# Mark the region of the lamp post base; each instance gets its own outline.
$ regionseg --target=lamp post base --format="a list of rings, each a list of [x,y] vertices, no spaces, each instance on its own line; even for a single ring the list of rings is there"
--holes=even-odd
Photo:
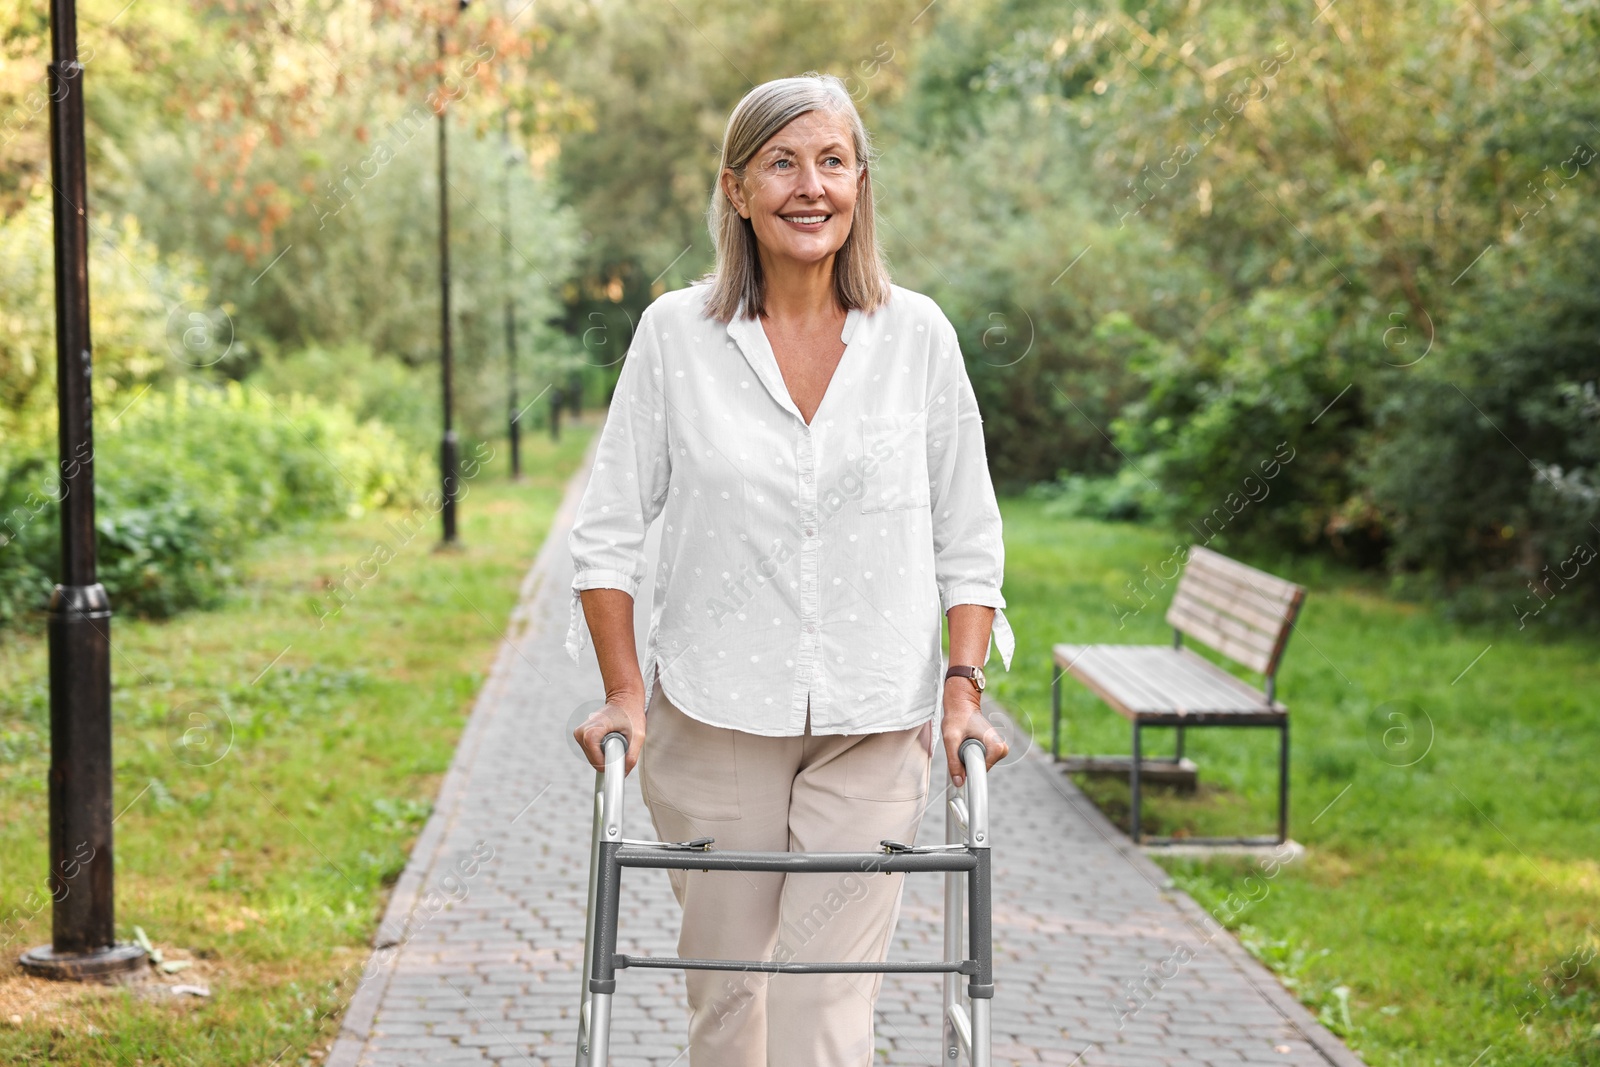
[[[84,953],[57,953],[50,944],[37,946],[22,954],[19,961],[24,972],[34,977],[67,981],[97,981],[110,979],[144,969],[148,964],[147,953],[139,944],[123,943]]]

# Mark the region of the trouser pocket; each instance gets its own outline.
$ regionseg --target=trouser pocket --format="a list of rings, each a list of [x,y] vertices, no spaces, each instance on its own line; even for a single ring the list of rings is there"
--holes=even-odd
[[[641,791],[647,790],[647,804],[668,807],[694,819],[713,821],[740,819],[737,765],[738,731],[699,722],[676,707],[662,691],[659,700],[653,700],[647,721],[645,749],[650,771],[641,777]]]

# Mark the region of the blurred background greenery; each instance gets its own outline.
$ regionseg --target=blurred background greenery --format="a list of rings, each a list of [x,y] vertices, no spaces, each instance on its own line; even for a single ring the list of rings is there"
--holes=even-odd
[[[113,415],[152,382],[241,380],[377,412],[422,449],[430,447],[437,338],[433,30],[446,25],[452,89],[454,232],[463,422],[479,438],[499,433],[507,406],[502,302],[517,301],[526,397],[579,376],[591,402],[602,402],[640,310],[711,266],[704,214],[727,110],[753,82],[814,68],[845,76],[877,138],[882,230],[899,283],[932,294],[960,329],[984,409],[995,477],[1010,491],[1035,486],[1083,514],[1196,525],[1225,550],[1324,554],[1391,576],[1397,593],[1443,597],[1465,616],[1501,615],[1551,600],[1552,613],[1580,612],[1600,583],[1572,579],[1574,551],[1597,534],[1600,401],[1595,382],[1600,242],[1593,205],[1596,5],[1548,2],[1379,4],[1105,3],[1090,7],[1023,0],[782,4],[566,2],[430,11],[388,3],[128,5],[92,0],[83,8],[89,91],[97,400]],[[1,7],[0,408],[6,512],[13,510],[53,407],[44,8],[9,0]],[[1269,486],[1271,505],[1240,507],[1247,478],[1282,445],[1295,458]]]
[[[1557,898],[1514,879],[1458,908],[1459,942],[1387,926],[1357,951],[1317,916],[1386,913],[1403,892],[1425,918],[1474,864],[1498,870],[1499,837],[1475,834],[1468,861],[1397,867],[1401,823],[1378,793],[1353,806],[1355,826],[1311,838],[1341,865],[1297,876],[1250,920],[1247,943],[1288,977],[1336,968],[1334,1025],[1377,1063],[1452,1063],[1424,1051],[1518,1031],[1515,998],[1544,989],[1563,1024],[1488,1063],[1594,1063],[1600,1030],[1594,972],[1553,990],[1530,983],[1592,926],[1598,880],[1579,744],[1564,807],[1514,772],[1531,764],[1528,745],[1592,737],[1594,620],[1600,613],[1600,214],[1594,209],[1600,114],[1600,3],[1590,0],[1246,3],[1241,0],[873,0],[476,2],[464,13],[385,0],[85,0],[80,9],[88,97],[100,553],[119,619],[217,609],[252,565],[257,535],[338,528],[417,501],[437,475],[436,31],[447,39],[458,409],[465,444],[502,441],[510,404],[503,305],[515,301],[524,426],[541,428],[557,388],[603,407],[642,308],[712,266],[705,216],[728,111],[754,83],[815,69],[844,77],[875,137],[880,228],[898,284],[933,295],[961,334],[1019,573],[1019,653],[1037,675],[1001,683],[1003,701],[1039,708],[1052,639],[1106,640],[1135,580],[1175,542],[1204,543],[1313,585],[1307,620],[1329,607],[1327,645],[1350,657],[1401,632],[1411,643],[1368,664],[1373,701],[1411,691],[1491,718],[1459,750],[1563,888]],[[54,362],[45,7],[0,0],[0,627],[26,648],[56,572]],[[1365,729],[1297,637],[1288,693],[1319,731],[1299,736],[1294,777],[1330,795],[1355,780]],[[1540,645],[1474,698],[1410,677],[1516,641]],[[1406,827],[1455,825],[1473,816],[1447,790],[1406,801]],[[1158,796],[1155,816],[1178,828],[1236,812],[1216,793],[1195,807]],[[1177,872],[1203,902],[1249,874],[1216,866]],[[1261,786],[1254,764],[1219,746],[1211,763],[1228,785]],[[1290,955],[1297,930],[1339,954],[1327,965]],[[1482,947],[1510,930],[1525,943],[1503,958]]]

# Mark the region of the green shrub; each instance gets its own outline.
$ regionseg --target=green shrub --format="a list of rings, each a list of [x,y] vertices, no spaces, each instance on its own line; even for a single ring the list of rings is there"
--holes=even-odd
[[[395,357],[377,356],[365,344],[354,343],[337,346],[314,345],[287,355],[273,355],[262,359],[259,367],[246,380],[246,384],[274,395],[299,393],[346,409],[362,421],[373,419],[383,423],[419,450],[432,450],[438,445],[441,430],[439,373],[437,365],[412,366]]]
[[[227,588],[232,565],[256,536],[304,520],[361,514],[369,509],[414,502],[425,481],[426,460],[379,421],[360,421],[344,408],[297,395],[275,396],[233,382],[220,389],[197,388],[180,380],[172,391],[144,395],[119,418],[97,426],[95,461],[99,575],[117,610],[159,617],[215,602]],[[0,622],[14,622],[22,613],[44,606],[59,571],[58,494],[54,439],[40,434],[0,460]]]
[[[1108,521],[1135,522],[1147,518],[1154,510],[1157,491],[1132,465],[1122,468],[1112,475],[1099,477],[1063,472],[1054,482],[1038,483],[1028,488],[1027,495],[1045,501],[1044,514],[1053,518],[1084,518]]]

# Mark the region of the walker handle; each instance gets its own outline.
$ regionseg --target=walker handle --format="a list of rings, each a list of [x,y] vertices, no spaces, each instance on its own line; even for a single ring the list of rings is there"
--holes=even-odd
[[[600,752],[605,753],[605,769],[595,774],[595,792],[600,793],[600,824],[597,828],[602,841],[622,841],[622,777],[625,773],[624,762],[627,757],[627,736],[619,729],[614,729],[600,740]]]
[[[990,848],[986,755],[986,747],[979,738],[966,738],[957,749],[965,772],[966,811],[970,846],[978,848]]]

